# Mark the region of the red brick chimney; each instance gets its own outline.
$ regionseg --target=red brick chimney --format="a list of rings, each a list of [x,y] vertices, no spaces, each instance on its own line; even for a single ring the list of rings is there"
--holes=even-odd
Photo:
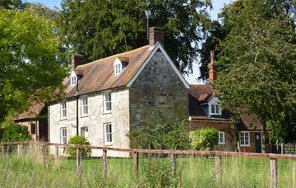
[[[154,46],[157,42],[161,43],[163,46],[164,38],[164,29],[161,27],[152,27],[150,28],[149,29],[149,44],[150,46]]]
[[[210,64],[208,65],[209,73],[209,82],[212,83],[216,80],[217,80],[217,65],[215,63],[214,55],[214,51],[212,51],[214,50],[210,51]]]
[[[75,70],[77,66],[82,65],[84,63],[85,59],[83,55],[79,54],[74,54],[73,56],[72,54],[71,62],[72,70]]]

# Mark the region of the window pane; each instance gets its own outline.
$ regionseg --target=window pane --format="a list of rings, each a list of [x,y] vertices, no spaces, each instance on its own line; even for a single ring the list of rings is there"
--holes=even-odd
[[[219,114],[219,105],[216,105],[216,113]]]
[[[213,105],[211,105],[211,113],[215,113],[215,106]]]
[[[107,111],[111,111],[111,93],[106,93],[104,96],[104,111],[106,112]]]
[[[112,124],[105,124],[105,142],[108,143],[112,142]]]
[[[60,131],[61,135],[61,142],[62,144],[66,144],[67,142],[67,129],[65,128],[61,128],[61,133]]]
[[[61,118],[65,118],[67,115],[66,102],[62,102],[61,105]]]

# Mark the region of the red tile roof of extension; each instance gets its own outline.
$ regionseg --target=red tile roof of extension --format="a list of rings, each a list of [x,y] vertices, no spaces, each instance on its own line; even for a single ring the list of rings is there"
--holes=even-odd
[[[212,98],[213,97],[216,95],[217,91],[215,89],[214,90],[210,84],[205,84],[203,85],[191,85],[190,89],[189,90],[189,94],[201,103],[205,103],[209,102]]]
[[[18,120],[31,119],[38,118],[38,117],[43,109],[44,109],[44,105],[45,106],[43,102],[38,101],[36,102],[37,101],[33,102],[33,103],[28,110],[18,114],[17,113],[16,117],[13,119]]]
[[[208,103],[216,94],[218,92],[214,89],[212,87],[210,84],[204,84],[202,85],[191,85],[190,89],[188,90],[189,94],[189,112],[190,116],[194,119],[220,119],[222,118],[218,118],[208,117],[207,115],[203,110],[201,105]]]
[[[84,76],[79,80],[78,87],[78,95],[83,95],[88,93],[126,86],[128,82],[132,79],[148,57],[151,53],[155,47],[154,48],[147,45],[136,49],[122,53],[114,55],[101,59],[91,62],[86,64],[80,65],[76,68],[75,72]],[[113,64],[116,58],[127,61],[128,59],[128,64],[123,71],[119,74],[115,76],[114,71]],[[66,78],[63,82],[66,88],[66,94],[65,98],[73,97],[76,93],[76,85],[70,87],[70,79]]]

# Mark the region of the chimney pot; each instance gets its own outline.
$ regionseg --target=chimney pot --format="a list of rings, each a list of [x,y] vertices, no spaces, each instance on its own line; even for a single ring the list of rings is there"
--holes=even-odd
[[[79,54],[74,54],[73,56],[72,54],[71,62],[72,66],[72,70],[75,70],[77,66],[82,65],[84,63],[85,59],[83,55]]]
[[[164,40],[164,29],[161,27],[152,27],[150,28],[149,29],[149,45],[152,46],[153,46],[158,42],[162,44],[163,44]]]

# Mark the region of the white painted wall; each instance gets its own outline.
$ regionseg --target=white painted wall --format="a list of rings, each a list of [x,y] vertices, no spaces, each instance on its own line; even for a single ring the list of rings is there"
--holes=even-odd
[[[80,133],[80,127],[88,127],[88,139],[93,146],[105,146],[119,148],[129,148],[129,140],[127,136],[126,136],[130,128],[129,117],[129,93],[128,89],[119,89],[111,91],[112,105],[112,112],[107,114],[103,113],[103,92],[95,93],[87,95],[88,99],[88,116],[81,117],[81,101],[79,101],[79,135]],[[76,99],[67,100],[67,119],[61,120],[60,115],[61,111],[60,102],[49,106],[49,143],[61,143],[60,139],[61,135],[60,130],[61,127],[67,127],[67,140],[71,137],[76,135]],[[111,121],[112,125],[112,133],[113,141],[112,145],[104,145],[104,133],[103,124]],[[113,152],[109,151],[107,154],[110,156],[123,157],[128,156],[128,153],[117,152]],[[92,153],[93,156],[101,156],[102,152],[97,150],[93,150]],[[53,146],[50,150],[50,154],[55,154],[55,149]],[[62,149],[59,152],[61,155],[63,151]]]

